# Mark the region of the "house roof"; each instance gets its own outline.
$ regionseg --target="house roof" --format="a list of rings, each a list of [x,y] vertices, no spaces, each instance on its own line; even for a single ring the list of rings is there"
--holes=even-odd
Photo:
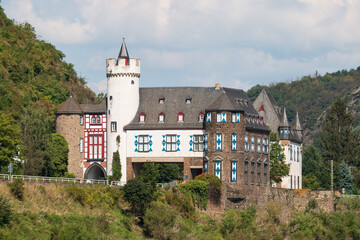
[[[106,113],[106,101],[104,100],[99,104],[79,104],[70,96],[64,103],[60,105],[60,106],[55,113],[55,114],[59,115],[60,114],[75,114],[94,113]]]
[[[127,130],[134,129],[184,129],[189,128],[200,129],[204,129],[204,123],[199,121],[199,114],[208,111],[240,111],[258,116],[258,114],[252,105],[245,92],[239,89],[225,88],[220,88],[218,89],[206,87],[161,87],[159,88],[140,88],[140,102],[138,110],[134,118],[129,124],[123,128]],[[161,112],[165,115],[165,120],[162,124],[158,122],[158,117]],[[139,117],[141,113],[145,114],[145,123],[139,123]],[[177,116],[181,112],[184,116],[183,122],[178,122]],[[164,99],[164,103],[159,102],[160,99]],[[186,103],[189,98],[191,103]]]

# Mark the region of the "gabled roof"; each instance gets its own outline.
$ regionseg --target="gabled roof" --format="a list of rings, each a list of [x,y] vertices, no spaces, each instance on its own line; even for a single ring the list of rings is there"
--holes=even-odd
[[[82,112],[80,105],[70,96],[65,102],[60,105],[56,112],[56,113],[60,114],[62,113],[71,114],[69,113],[77,114],[81,114]]]
[[[125,43],[125,39],[123,37],[123,42],[119,53],[118,58],[125,58],[129,59],[129,56],[127,48]]]
[[[199,113],[204,113],[207,111],[243,111],[254,115],[258,115],[247,97],[246,93],[240,89],[224,88],[219,89],[202,87],[164,87],[160,88],[140,88],[140,102],[138,110],[134,118],[124,129],[182,129],[189,128],[200,129],[204,129],[204,123],[199,121]],[[165,120],[162,124],[158,122],[158,117],[161,112],[165,115]],[[139,117],[141,113],[145,113],[145,123],[139,123]],[[184,114],[184,121],[179,123],[177,117],[180,112]],[[164,99],[164,103],[159,103],[159,99]],[[191,99],[191,103],[186,103],[186,99]]]
[[[106,100],[104,100],[99,104],[78,104],[71,96],[63,103],[62,103],[55,113],[55,114],[59,115],[60,114],[75,114],[94,113],[106,113]]]

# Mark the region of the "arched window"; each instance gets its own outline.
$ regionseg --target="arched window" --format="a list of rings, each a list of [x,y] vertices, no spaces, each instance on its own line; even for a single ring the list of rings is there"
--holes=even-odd
[[[96,123],[98,124],[102,123],[100,121],[100,117],[99,116],[95,119],[97,120]]]
[[[165,115],[162,113],[160,113],[159,116],[159,122],[164,122],[165,118]]]
[[[92,119],[91,123],[94,124],[96,123],[96,118],[94,117],[92,117]]]
[[[183,113],[180,112],[178,115],[178,122],[183,122],[184,121],[184,117]]]
[[[199,115],[199,122],[203,122],[204,120],[204,113],[200,112]]]
[[[141,113],[139,117],[139,122],[143,123],[144,121],[145,123],[145,114],[143,113]]]

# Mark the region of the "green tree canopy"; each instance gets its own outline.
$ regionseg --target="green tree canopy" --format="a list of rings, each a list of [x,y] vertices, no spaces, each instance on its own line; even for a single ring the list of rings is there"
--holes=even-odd
[[[68,145],[66,140],[61,134],[52,133],[49,140],[47,143],[45,153],[45,158],[44,175],[46,176],[63,177],[67,171],[68,161],[68,156],[69,150]]]
[[[356,191],[354,191],[354,186],[353,182],[354,178],[347,164],[343,161],[340,165],[340,177],[341,175],[340,183],[341,189],[344,189],[346,194],[352,194]]]
[[[272,132],[270,134],[270,180],[277,183],[281,182],[282,180],[281,178],[289,175],[289,174],[290,165],[285,163],[285,156],[283,152],[282,146],[280,145],[278,137],[276,133]]]
[[[11,161],[18,169],[22,169],[21,151],[23,147],[22,143],[20,139],[21,135],[21,132],[19,128],[15,123],[11,116],[11,115],[0,112],[0,171],[3,173],[7,173],[8,169],[7,168]]]
[[[146,209],[149,205],[153,199],[153,195],[151,190],[150,189],[148,184],[144,183],[141,179],[137,178],[133,178],[135,179],[130,179],[125,185],[123,188],[124,196],[124,200],[130,203],[131,204],[132,212],[137,215],[142,216],[144,215]]]
[[[157,183],[160,176],[158,168],[158,166],[153,162],[146,161],[148,162],[144,163],[143,168],[140,172],[140,178],[143,182],[152,186],[152,188],[154,191],[156,187],[156,183]]]

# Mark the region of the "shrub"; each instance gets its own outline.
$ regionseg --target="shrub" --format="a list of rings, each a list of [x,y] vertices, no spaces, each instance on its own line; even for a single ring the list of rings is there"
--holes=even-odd
[[[220,201],[222,190],[222,183],[221,179],[220,179],[214,175],[210,174],[202,174],[198,176],[195,179],[207,182],[209,187],[208,191],[209,197],[210,200],[215,203],[219,203]]]
[[[194,205],[195,205],[202,209],[206,209],[207,205],[208,193],[208,187],[209,183],[201,180],[195,180],[197,179],[193,180],[192,180],[187,183],[183,183],[179,185],[178,186],[180,191],[184,194],[192,199]]]
[[[316,199],[310,199],[308,203],[308,208],[311,209],[316,209],[318,205]]]
[[[16,179],[12,182],[8,183],[8,185],[12,194],[14,195],[14,197],[21,201],[23,200],[24,194],[24,184],[23,180],[18,178],[19,179]]]
[[[132,212],[137,215],[139,216],[143,216],[145,212],[145,210],[151,202],[153,198],[153,196],[152,191],[151,191],[149,186],[138,178],[134,178],[134,179],[129,180],[122,189],[123,189],[124,195],[124,200],[130,203],[131,204]]]
[[[64,177],[67,178],[76,178],[75,174],[73,173],[65,172]]]
[[[168,204],[160,202],[153,202],[150,206],[145,213],[144,220],[145,226],[148,232],[153,236],[160,239],[169,239],[174,233],[173,229],[177,215],[177,211],[171,208]]]
[[[77,201],[82,205],[84,206],[86,198],[84,189],[81,187],[79,187],[74,184],[67,186],[64,188],[65,190],[69,195],[71,197],[76,201]]]
[[[8,200],[2,195],[0,195],[0,227],[4,226],[9,224],[11,220],[13,215],[13,211],[11,206]]]
[[[169,192],[165,192],[165,201],[170,205],[176,208],[177,211],[184,217],[194,219],[195,217],[195,209],[192,203],[190,198],[183,195],[184,194],[179,194],[168,191]]]

